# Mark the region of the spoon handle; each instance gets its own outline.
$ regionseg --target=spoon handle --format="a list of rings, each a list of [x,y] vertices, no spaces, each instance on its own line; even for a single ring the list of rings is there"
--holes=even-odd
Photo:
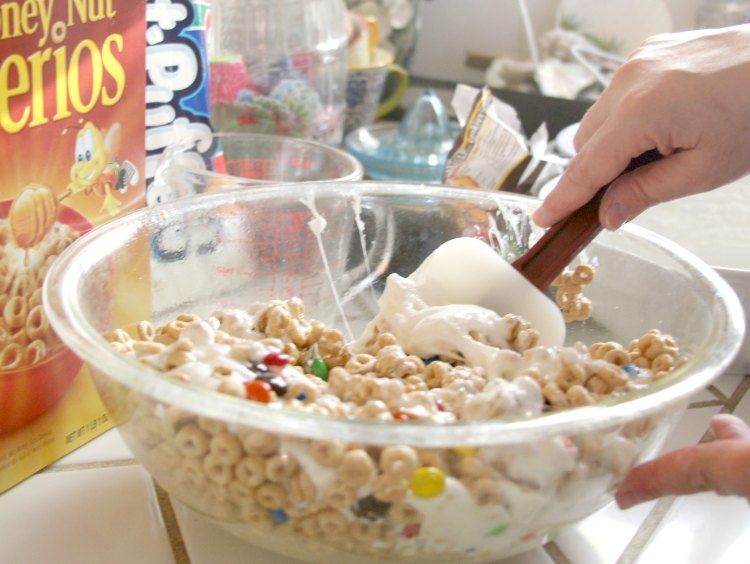
[[[643,153],[632,160],[625,170],[608,184],[599,189],[589,201],[580,208],[550,227],[538,241],[525,253],[513,262],[512,266],[541,291],[545,291],[550,284],[570,262],[603,228],[599,220],[599,210],[602,198],[612,183],[619,177],[640,167],[660,159],[662,155],[654,149]]]

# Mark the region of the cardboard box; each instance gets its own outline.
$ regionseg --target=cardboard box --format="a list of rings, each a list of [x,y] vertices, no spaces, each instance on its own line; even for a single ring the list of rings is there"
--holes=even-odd
[[[112,424],[81,361],[63,346],[48,326],[40,298],[40,288],[48,266],[79,234],[145,204],[146,24],[146,0],[36,0],[11,0],[0,3],[0,145],[4,159],[0,172],[0,385],[0,493],[108,429]],[[149,296],[133,296],[132,307],[148,309]]]

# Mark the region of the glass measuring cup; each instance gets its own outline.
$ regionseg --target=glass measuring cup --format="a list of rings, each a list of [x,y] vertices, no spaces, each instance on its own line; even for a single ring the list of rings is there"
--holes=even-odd
[[[281,136],[250,133],[215,133],[210,135],[194,134],[167,148],[158,163],[154,181],[147,193],[147,201],[150,206],[189,196],[218,191],[261,188],[273,184],[289,184],[289,189],[314,181],[348,182],[362,180],[364,168],[356,159],[343,151],[318,142]],[[277,245],[280,240],[291,253],[283,258],[284,272],[298,272],[306,266],[317,245],[316,237],[308,227],[311,214],[301,214],[292,205],[256,210],[243,233],[236,232],[234,224],[216,216],[206,217],[192,215],[188,224],[184,218],[168,222],[154,231],[151,240],[152,273],[155,278],[179,276],[192,283],[216,275],[217,271],[188,269],[189,258],[199,255],[209,262],[216,259],[216,268],[224,273],[220,265],[227,263],[227,256],[214,256],[220,247],[227,254],[251,252],[252,246]],[[353,219],[351,206],[339,208],[334,202],[328,202],[325,207],[314,210],[325,222],[323,238],[333,237],[342,239],[341,254],[331,258],[332,265],[347,264],[346,276],[361,276],[361,269],[367,269],[365,260],[352,258],[350,251],[364,257],[377,246],[381,253],[383,245],[392,245],[393,241],[381,238],[366,245],[353,239],[351,231],[343,229]],[[257,263],[252,272],[224,274],[242,285],[244,275],[268,285],[269,296],[285,283],[278,259],[269,257]],[[390,232],[384,227],[392,219],[379,211],[367,217],[383,233]]]
[[[209,65],[211,88],[211,117],[214,128],[219,131],[238,131],[282,134],[338,145],[342,138],[345,103],[346,77],[346,50],[345,7],[342,0],[214,0],[211,7],[212,21],[208,42]]]

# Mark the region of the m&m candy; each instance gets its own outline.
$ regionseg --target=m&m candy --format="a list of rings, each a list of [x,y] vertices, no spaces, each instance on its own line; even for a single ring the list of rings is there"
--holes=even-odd
[[[311,361],[310,368],[312,374],[324,381],[328,381],[328,368],[324,360],[324,359],[317,357]]]
[[[245,383],[245,390],[247,399],[263,403],[269,403],[273,397],[272,387],[266,382],[259,380],[253,380]]]
[[[437,468],[433,467],[423,467],[414,471],[410,479],[410,488],[414,495],[424,498],[429,498],[434,497],[442,493],[445,489],[446,478],[444,472]]]

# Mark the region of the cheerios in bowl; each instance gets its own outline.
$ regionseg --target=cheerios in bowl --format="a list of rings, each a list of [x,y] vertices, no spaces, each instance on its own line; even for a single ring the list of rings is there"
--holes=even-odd
[[[743,334],[738,298],[710,268],[672,243],[634,226],[598,236],[554,283],[536,309],[494,277],[488,265],[516,258],[542,234],[528,218],[538,201],[514,194],[432,186],[365,183],[318,183],[209,194],[129,214],[81,238],[54,263],[44,292],[52,324],[70,347],[85,360],[123,438],[156,481],[173,496],[248,542],[294,557],[323,562],[434,561],[486,562],[528,550],[549,540],[560,526],[582,519],[612,500],[613,490],[633,465],[656,454],[693,394],[719,375],[737,351]],[[128,299],[151,303],[151,317],[127,314]],[[95,301],[87,290],[105,273],[113,280]],[[154,242],[167,240],[169,232],[175,253],[153,253]],[[503,292],[509,293],[512,312],[495,305]]]

